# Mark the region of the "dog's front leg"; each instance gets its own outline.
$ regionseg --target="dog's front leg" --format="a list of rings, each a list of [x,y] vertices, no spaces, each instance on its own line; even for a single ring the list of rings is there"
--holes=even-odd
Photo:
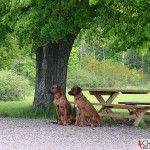
[[[79,118],[80,118],[80,114],[78,108],[76,108],[76,115],[75,126],[79,125],[78,124]]]
[[[82,127],[84,123],[84,117],[85,119],[84,110],[82,108],[81,113],[81,121],[80,126]]]
[[[59,113],[59,107],[56,107],[56,112],[58,120],[58,124],[57,122],[58,125],[62,125],[61,117]]]
[[[67,109],[65,109],[64,116],[64,120],[63,125],[66,126],[67,124]]]

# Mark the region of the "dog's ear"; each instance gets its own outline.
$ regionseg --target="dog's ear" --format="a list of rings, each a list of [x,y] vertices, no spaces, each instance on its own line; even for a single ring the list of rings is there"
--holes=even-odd
[[[79,94],[82,90],[80,87],[77,87],[77,91]]]

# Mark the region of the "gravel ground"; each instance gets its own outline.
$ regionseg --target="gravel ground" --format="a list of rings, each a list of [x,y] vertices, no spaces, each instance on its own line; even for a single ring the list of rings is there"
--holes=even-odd
[[[92,128],[89,126],[85,127],[63,126],[57,125],[52,122],[48,120],[30,119],[5,118],[4,118],[0,118],[0,150],[136,150],[140,149],[138,146],[138,139],[150,139],[150,129],[146,129],[134,128],[130,126],[122,125],[114,125],[110,127],[102,127]]]

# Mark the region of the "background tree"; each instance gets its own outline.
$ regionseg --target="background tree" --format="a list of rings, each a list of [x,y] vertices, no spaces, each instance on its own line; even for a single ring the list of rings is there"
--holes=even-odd
[[[129,49],[133,49],[139,51],[144,54],[148,49],[149,51],[150,44],[149,40],[150,38],[149,17],[150,17],[149,8],[150,5],[148,0],[141,1],[139,0],[128,0],[130,1],[114,0],[111,1],[107,0],[93,0],[93,4],[100,4],[102,8],[95,11],[99,14],[95,19],[95,23],[90,29],[83,30],[84,34],[84,38],[91,41],[97,39],[99,40],[102,46],[107,45],[109,49],[110,49],[114,52],[119,51],[124,51]]]
[[[50,86],[55,83],[60,83],[65,91],[66,84],[67,64],[70,53],[74,40],[80,31],[80,29],[88,27],[93,18],[95,14],[94,7],[90,7],[88,1],[78,1],[72,0],[66,3],[65,1],[59,1],[57,0],[53,2],[45,1],[19,1],[15,0],[9,2],[9,9],[7,13],[3,18],[6,24],[12,29],[13,29],[14,33],[18,38],[20,42],[20,45],[26,45],[31,44],[36,50],[36,71],[37,73],[36,78],[36,82],[34,104],[35,108],[43,107],[47,107],[52,99],[49,96],[47,92]]]

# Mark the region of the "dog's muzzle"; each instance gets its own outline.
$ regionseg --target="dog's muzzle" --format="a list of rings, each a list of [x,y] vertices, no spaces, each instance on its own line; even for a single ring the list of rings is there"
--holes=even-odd
[[[72,96],[74,96],[74,95],[71,90],[70,92],[69,90],[68,94]]]
[[[49,88],[48,92],[49,94],[53,94],[50,90]]]

